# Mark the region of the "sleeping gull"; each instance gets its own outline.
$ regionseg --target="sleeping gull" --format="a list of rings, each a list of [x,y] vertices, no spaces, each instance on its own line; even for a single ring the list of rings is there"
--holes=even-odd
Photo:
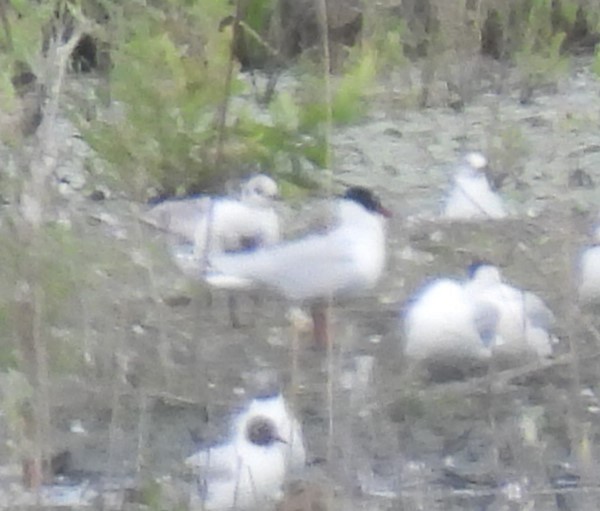
[[[383,270],[385,259],[385,220],[390,214],[371,191],[362,187],[351,187],[335,203],[337,224],[328,231],[244,253],[218,255],[210,259],[212,271],[206,275],[207,282],[218,287],[233,289],[261,285],[272,288],[290,300],[310,303],[313,317],[315,340],[320,347],[328,344],[327,313],[323,305],[330,297],[355,293],[371,288],[376,284]]]
[[[454,185],[445,201],[442,217],[450,219],[459,220],[472,220],[501,219],[507,216],[506,208],[500,196],[492,190],[483,169],[487,166],[487,161],[484,155],[478,152],[467,153],[458,168],[454,178]]]
[[[491,264],[480,263],[470,266],[470,279],[464,286],[472,299],[489,304],[496,308],[499,315],[496,330],[498,340],[494,348],[495,353],[520,356],[525,355],[531,355],[539,357],[548,357],[552,354],[555,338],[548,332],[554,323],[554,315],[541,299],[535,294],[511,286],[503,282],[499,269]]]
[[[496,331],[499,315],[496,308],[486,303],[472,299],[465,289],[463,282],[447,278],[439,278],[423,286],[409,301],[402,316],[403,322],[403,353],[409,364],[410,371],[416,368],[425,369],[429,375],[437,380],[453,379],[464,376],[478,368],[485,368],[492,355],[497,339]]]
[[[288,472],[301,470],[305,463],[305,450],[299,422],[290,413],[281,394],[271,397],[254,399],[247,408],[238,415],[233,424],[231,440],[227,443],[208,449],[202,450],[186,459],[186,464],[198,475],[198,486],[192,494],[192,504],[198,504],[199,509],[217,510],[234,508],[238,509],[252,508],[280,497],[283,483]]]

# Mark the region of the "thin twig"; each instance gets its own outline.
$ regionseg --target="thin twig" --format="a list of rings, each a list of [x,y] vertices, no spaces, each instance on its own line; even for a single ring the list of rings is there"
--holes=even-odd
[[[226,123],[231,94],[231,88],[235,58],[235,38],[232,34],[230,45],[230,53],[225,78],[223,99],[217,113],[216,125],[217,139],[216,151],[215,156],[214,167],[218,172],[222,164],[223,154],[223,149],[226,133]],[[234,34],[239,30],[241,14],[241,0],[236,0],[235,8],[235,14],[232,27],[232,33]]]

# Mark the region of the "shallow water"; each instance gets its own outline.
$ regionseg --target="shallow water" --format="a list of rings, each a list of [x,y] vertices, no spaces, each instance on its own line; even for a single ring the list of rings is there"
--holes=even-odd
[[[118,199],[98,203],[83,201],[66,205],[80,241],[94,252],[85,285],[80,286],[53,336],[62,344],[85,352],[69,375],[52,376],[52,442],[57,450],[68,448],[73,456],[70,480],[84,479],[97,493],[91,507],[100,507],[98,495],[109,495],[117,509],[126,501],[140,502],[140,493],[114,490],[115,478],[128,487],[149,489],[151,481],[160,481],[158,494],[168,508],[185,498],[187,477],[181,463],[195,448],[194,438],[208,444],[225,438],[230,415],[258,392],[270,388],[283,388],[302,423],[310,462],[304,479],[325,489],[317,493],[333,509],[481,510],[510,509],[596,510],[599,438],[598,407],[599,342],[594,315],[575,306],[572,272],[576,255],[587,238],[598,197],[596,188],[568,187],[570,173],[579,168],[600,184],[600,151],[597,144],[598,111],[589,107],[597,102],[600,83],[581,67],[564,80],[557,94],[538,96],[532,105],[522,106],[515,95],[482,94],[460,114],[445,108],[411,111],[385,102],[363,124],[338,131],[335,136],[336,182],[371,185],[396,214],[389,224],[388,262],[385,276],[375,290],[334,305],[334,347],[331,360],[311,348],[308,334],[293,332],[286,317],[287,304],[270,293],[239,297],[243,329],[230,328],[225,295],[186,281],[171,264],[157,233],[136,223],[129,204]],[[441,275],[461,277],[472,259],[487,259],[501,266],[509,281],[543,296],[556,315],[559,343],[554,361],[444,383],[409,378],[400,353],[399,312],[404,301],[429,278]],[[509,199],[516,216],[503,222],[479,224],[444,223],[436,219],[441,196],[451,177],[451,169],[462,149],[486,149],[496,170],[513,161],[501,192]],[[0,503],[9,506],[8,485],[18,477],[8,469],[0,486]],[[2,459],[18,461],[5,444],[1,449]],[[297,220],[286,226],[290,232],[302,227]],[[81,421],[84,433],[75,433],[74,421]]]

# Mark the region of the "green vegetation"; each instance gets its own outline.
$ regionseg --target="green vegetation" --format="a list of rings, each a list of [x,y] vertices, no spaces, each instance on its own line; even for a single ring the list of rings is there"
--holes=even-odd
[[[561,52],[566,35],[564,31],[556,29],[553,24],[553,18],[555,14],[552,0],[533,0],[527,11],[517,13],[516,19],[525,19],[521,31],[521,37],[515,55],[515,60],[523,76],[523,86],[522,98],[526,99],[531,94],[532,90],[542,85],[555,83],[566,72],[568,60]],[[570,25],[574,24],[577,5],[567,2],[558,14],[563,15]]]
[[[297,185],[305,185],[319,178],[313,171],[325,166],[325,152],[322,65],[298,66],[304,72],[293,89],[276,82],[280,67],[295,69],[292,58],[284,63],[280,11],[276,0],[257,0],[235,3],[226,0],[192,1],[161,0],[148,5],[114,0],[83,0],[71,2],[55,1],[38,8],[31,2],[13,1],[8,12],[10,31],[0,31],[0,47],[13,49],[0,55],[3,70],[13,69],[16,62],[27,62],[35,71],[46,30],[42,30],[53,12],[64,10],[78,23],[86,23],[98,44],[109,52],[108,87],[98,86],[98,103],[107,98],[111,101],[110,111],[78,119],[86,138],[101,157],[109,162],[114,181],[135,197],[146,199],[150,189],[167,194],[183,194],[218,186],[226,178],[261,168]],[[476,37],[466,37],[458,20],[436,19],[445,11],[433,0],[427,8],[392,15],[384,9],[366,8],[362,44],[350,50],[334,81],[333,124],[357,122],[366,113],[368,93],[376,75],[386,75],[408,64],[403,47],[419,48],[434,67],[448,64],[434,55],[444,48],[457,48],[476,42]],[[482,2],[477,13],[470,6],[455,9],[456,15],[465,16],[469,35],[484,28],[486,17],[494,20],[501,58],[513,61],[521,71],[524,100],[538,87],[554,82],[565,73],[569,58],[562,51],[569,34],[583,18],[594,29],[598,15],[581,0],[530,0],[523,2]],[[256,100],[252,80],[239,76],[239,69],[251,65],[267,70],[276,93],[268,94],[265,109]],[[15,91],[7,71],[0,73],[0,94],[5,112],[14,107]],[[318,49],[309,58],[321,55]],[[411,50],[414,59],[420,54]]]
[[[295,184],[308,182],[299,169],[324,167],[325,161],[323,87],[321,78],[300,78],[299,92],[283,90],[274,95],[266,109],[260,112],[252,97],[249,83],[237,77],[239,65],[231,62],[231,46],[235,36],[230,22],[224,29],[220,21],[232,15],[230,2],[223,0],[210,2],[210,8],[197,2],[178,9],[173,1],[168,7],[145,7],[110,21],[120,39],[111,52],[113,67],[110,74],[111,95],[120,111],[109,120],[101,118],[84,127],[86,138],[98,152],[111,163],[119,181],[126,184],[132,194],[142,198],[150,186],[169,194],[197,191],[232,175],[244,173],[259,167]],[[356,55],[338,85],[333,107],[334,123],[346,123],[359,119],[364,113],[363,97],[375,75],[375,52],[366,50]],[[255,53],[257,47],[268,48],[269,42],[256,40],[266,21],[265,2],[250,2],[247,13],[245,39],[251,38],[250,53]],[[233,65],[233,78],[227,81],[229,65]]]

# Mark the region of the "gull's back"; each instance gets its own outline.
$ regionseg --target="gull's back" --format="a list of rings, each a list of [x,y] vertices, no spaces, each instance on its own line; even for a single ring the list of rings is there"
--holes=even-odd
[[[210,197],[192,197],[192,198],[165,200],[153,206],[141,216],[142,220],[152,226],[175,235],[181,237],[182,241],[193,243],[198,224],[205,216],[209,208],[211,199]]]

